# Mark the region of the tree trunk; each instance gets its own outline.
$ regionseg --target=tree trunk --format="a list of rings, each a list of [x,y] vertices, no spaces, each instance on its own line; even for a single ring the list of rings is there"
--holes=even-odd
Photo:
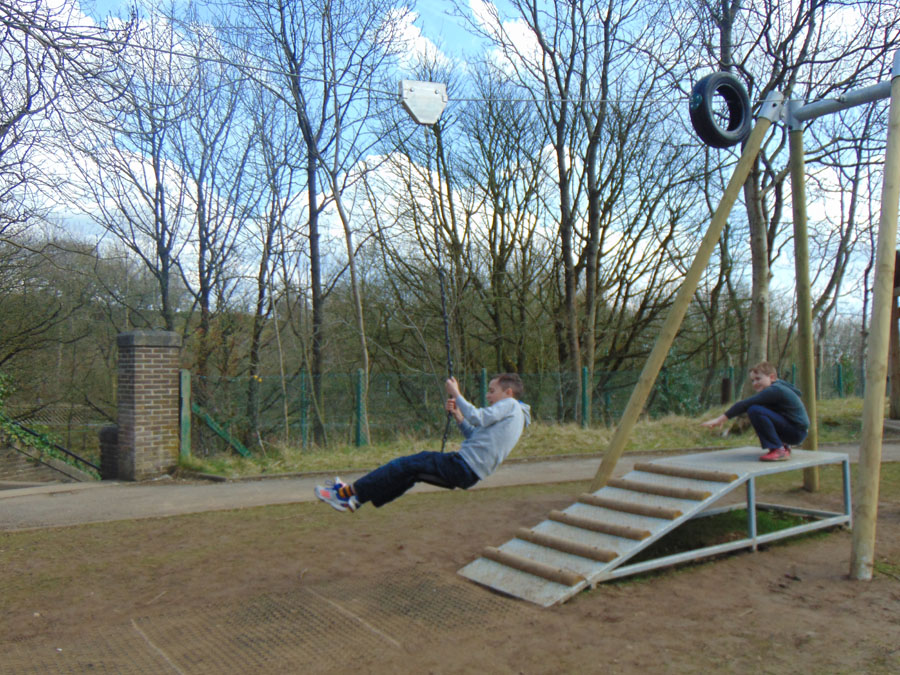
[[[320,238],[318,225],[317,162],[315,148],[311,148],[307,168],[308,192],[309,205],[308,234],[310,250],[310,276],[312,300],[312,357],[310,365],[310,371],[312,382],[312,394],[314,414],[313,421],[313,437],[315,443],[322,446],[327,445],[327,436],[324,423],[324,403],[322,399],[323,346],[324,298],[321,279],[321,266],[319,242]]]

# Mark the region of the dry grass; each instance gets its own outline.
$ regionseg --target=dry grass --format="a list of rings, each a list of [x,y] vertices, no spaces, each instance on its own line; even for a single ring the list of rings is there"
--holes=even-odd
[[[395,457],[427,450],[441,450],[440,438],[423,439],[406,437],[389,443],[359,447],[342,445],[326,448],[301,448],[272,445],[248,459],[232,455],[221,455],[205,458],[191,458],[182,462],[182,469],[234,478],[249,475],[365,469],[377,466]],[[698,423],[721,413],[721,407],[697,418],[672,415],[655,419],[640,419],[629,437],[625,452],[639,452],[719,447],[734,447],[756,443],[752,430],[739,428],[741,424],[732,424],[724,436],[721,430],[712,431],[701,427]],[[603,453],[616,430],[602,425],[585,428],[575,424],[549,424],[535,423],[528,428],[510,458],[526,458]],[[818,402],[819,443],[850,442],[859,439],[862,399],[846,398]],[[453,434],[445,449],[453,450],[459,447],[459,435]]]

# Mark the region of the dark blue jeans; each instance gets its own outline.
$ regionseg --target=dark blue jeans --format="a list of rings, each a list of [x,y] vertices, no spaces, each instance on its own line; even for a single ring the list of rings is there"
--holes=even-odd
[[[354,484],[357,499],[362,503],[371,501],[375,507],[379,507],[399,497],[411,488],[417,482],[427,482],[451,489],[456,488],[466,489],[478,482],[479,477],[457,452],[442,453],[438,452],[422,452],[414,455],[399,457],[376,469],[357,480]]]
[[[802,442],[807,434],[807,430],[792,423],[779,413],[763,406],[753,405],[747,409],[748,417],[760,441],[762,449],[776,449],[786,445],[793,445]]]

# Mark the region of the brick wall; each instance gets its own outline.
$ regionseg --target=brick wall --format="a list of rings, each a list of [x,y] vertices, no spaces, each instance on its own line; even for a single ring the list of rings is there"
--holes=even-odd
[[[93,476],[67,463],[46,454],[39,449],[21,443],[0,433],[0,481],[19,482],[29,483],[34,482],[80,482],[94,480]]]
[[[13,448],[6,439],[0,437],[0,480],[15,482],[53,482],[58,481],[67,482],[74,480],[61,474],[51,467]]]
[[[179,376],[181,339],[176,333],[161,331],[134,331],[118,335],[118,417],[117,478],[127,480],[141,480],[154,477],[170,471],[177,463],[179,451]]]

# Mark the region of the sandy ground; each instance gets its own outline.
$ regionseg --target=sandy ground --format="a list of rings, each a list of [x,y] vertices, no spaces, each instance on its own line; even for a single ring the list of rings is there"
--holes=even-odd
[[[301,503],[0,534],[0,673],[51,672],[295,673],[318,672],[409,673],[797,673],[900,673],[900,488],[882,489],[876,553],[882,569],[870,582],[848,581],[851,534],[841,530],[597,587],[554,609],[543,609],[499,595],[458,577],[457,570],[478,556],[481,549],[507,541],[518,527],[534,525],[552,509],[565,508],[587,483],[562,483],[475,491],[414,494],[384,508],[342,515],[321,504]],[[810,496],[796,488],[761,489],[761,497],[776,503],[810,503]],[[841,510],[839,492],[815,495],[816,507]]]

